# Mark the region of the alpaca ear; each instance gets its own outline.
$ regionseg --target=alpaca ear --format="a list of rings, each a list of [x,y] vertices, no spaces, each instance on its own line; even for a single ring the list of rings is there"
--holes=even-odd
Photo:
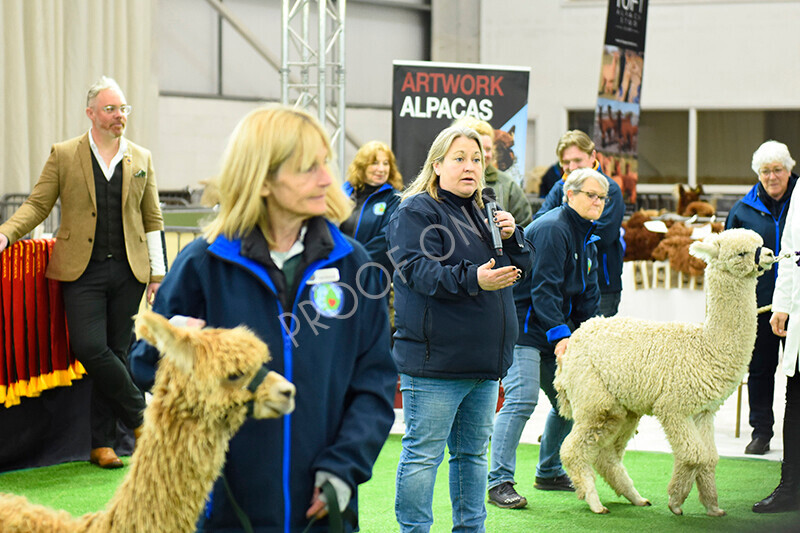
[[[164,359],[168,359],[180,370],[186,373],[190,373],[193,367],[193,361],[190,338],[191,333],[185,329],[174,326],[164,317],[152,311],[146,310],[136,316],[135,329],[137,336],[144,339],[157,348]]]
[[[719,247],[715,238],[707,238],[703,240],[694,242],[690,246],[689,251],[691,255],[700,259],[707,263],[718,256],[719,252]]]

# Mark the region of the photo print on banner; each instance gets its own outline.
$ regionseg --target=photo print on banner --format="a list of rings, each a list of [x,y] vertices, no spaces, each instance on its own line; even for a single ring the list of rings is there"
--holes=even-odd
[[[593,136],[602,170],[621,186],[626,203],[636,202],[636,185],[638,181],[638,140],[640,117],[640,102],[643,68],[648,0],[609,0],[605,40],[602,56],[593,131]]]

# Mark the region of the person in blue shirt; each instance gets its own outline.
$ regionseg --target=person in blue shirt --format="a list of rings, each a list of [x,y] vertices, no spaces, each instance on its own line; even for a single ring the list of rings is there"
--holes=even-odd
[[[403,187],[403,179],[397,167],[395,157],[388,145],[379,141],[371,141],[361,146],[348,168],[344,191],[356,203],[352,213],[340,226],[340,230],[363,244],[372,259],[387,269],[386,275],[390,278],[394,268],[390,259],[387,255],[387,245],[386,230],[390,218],[400,202],[399,192]]]
[[[386,287],[377,268],[360,268],[372,260],[360,244],[342,234],[334,224],[349,216],[351,205],[332,175],[328,161],[332,154],[329,138],[319,121],[305,111],[274,105],[252,111],[236,126],[226,151],[218,181],[220,201],[218,214],[204,230],[204,235],[180,252],[158,292],[153,309],[166,317],[194,317],[213,327],[247,326],[268,344],[272,358],[270,367],[290,380],[297,389],[296,410],[277,420],[248,420],[230,442],[223,476],[216,483],[197,526],[200,532],[240,531],[243,526],[236,510],[237,504],[258,532],[287,533],[305,531],[311,517],[323,518],[329,503],[319,489],[329,481],[335,490],[337,506],[357,510],[357,487],[371,477],[371,470],[394,421],[393,400],[398,375],[391,357],[387,307],[380,297]],[[159,355],[146,341],[137,342],[130,357],[132,374],[139,385],[150,389]],[[318,520],[308,531],[328,531],[327,520]]]
[[[607,179],[609,190],[602,216],[597,222],[595,233],[600,239],[597,243],[598,261],[598,282],[600,290],[600,314],[607,317],[617,314],[621,297],[624,248],[621,231],[621,226],[625,212],[624,200],[620,186],[605,174],[596,157],[595,144],[587,134],[579,130],[571,130],[562,135],[557,145],[556,152],[563,170],[562,178],[554,184],[548,193],[541,207],[534,216],[535,220],[550,210],[561,205],[563,201],[563,185],[570,172],[580,168],[588,168],[596,170]]]
[[[780,252],[780,243],[790,206],[790,199],[798,178],[792,171],[795,162],[785,144],[771,140],[762,144],[752,155],[752,168],[758,177],[758,181],[747,194],[732,207],[726,219],[725,228],[748,228],[762,235],[765,245],[774,251],[777,256]],[[757,334],[747,380],[749,409],[749,422],[752,428],[751,442],[745,448],[745,454],[763,455],[768,451],[773,432],[774,419],[773,408],[775,374],[779,357],[779,337],[772,332],[769,313],[763,313],[758,316]],[[775,265],[772,270],[759,277],[756,291],[758,307],[771,304],[779,267]]]
[[[390,221],[389,238],[397,266],[394,277],[396,315],[393,353],[400,375],[405,429],[396,480],[395,512],[401,532],[427,533],[433,522],[432,503],[437,469],[443,459],[446,444],[450,454],[449,471],[453,531],[484,532],[487,453],[500,383],[511,363],[513,346],[518,332],[511,286],[529,272],[532,254],[510,212],[496,211],[492,220],[487,219],[482,191],[484,158],[479,134],[470,128],[452,126],[441,131],[432,144],[422,170],[403,195],[401,204]],[[490,223],[499,229],[499,242],[494,243]]]
[[[527,499],[515,491],[516,452],[522,432],[538,401],[539,387],[545,392],[552,406],[547,418],[540,448],[534,487],[540,490],[567,491],[575,490],[561,463],[560,446],[572,427],[572,422],[560,416],[553,381],[556,369],[556,357],[564,353],[572,332],[584,322],[599,312],[598,272],[595,230],[609,193],[608,180],[598,172],[585,167],[571,172],[563,186],[565,203],[532,222],[525,228],[525,237],[535,251],[531,277],[513,288],[519,328],[512,365],[503,381],[505,399],[494,423],[491,464],[488,479],[488,501],[498,507],[515,509],[527,506]]]

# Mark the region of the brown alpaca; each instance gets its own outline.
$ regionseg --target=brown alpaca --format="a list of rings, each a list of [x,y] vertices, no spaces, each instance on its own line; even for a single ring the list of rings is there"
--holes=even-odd
[[[65,512],[29,503],[24,497],[0,494],[0,531],[7,533],[23,533],[125,532],[129,533],[192,532],[206,498],[223,467],[229,441],[245,421],[251,408],[254,419],[274,418],[293,411],[295,387],[278,373],[268,372],[252,393],[248,387],[270,358],[266,344],[244,327],[229,329],[177,328],[160,315],[146,311],[136,319],[136,332],[163,353],[156,375],[152,399],[145,412],[144,430],[130,463],[130,470],[105,510],[74,518]]]
[[[644,222],[651,220],[650,216],[642,210],[634,212],[629,219],[621,224],[625,230],[624,239],[626,244],[625,261],[644,261],[653,259],[651,255],[653,251],[658,245],[660,241],[664,238],[665,234],[653,232],[644,227]]]

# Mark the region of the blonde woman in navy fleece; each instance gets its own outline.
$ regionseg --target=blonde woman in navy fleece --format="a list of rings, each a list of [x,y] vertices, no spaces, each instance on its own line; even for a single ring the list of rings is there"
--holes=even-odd
[[[330,480],[339,507],[357,508],[357,486],[369,479],[373,465],[394,421],[393,400],[397,374],[389,352],[389,326],[386,303],[374,296],[382,293],[379,268],[358,269],[371,260],[360,244],[342,234],[335,225],[349,214],[350,204],[332,174],[328,160],[332,152],[326,132],[315,118],[303,111],[278,105],[254,110],[241,121],[230,140],[218,182],[221,200],[218,217],[205,229],[205,238],[194,241],[178,255],[155,300],[154,309],[165,316],[194,316],[217,328],[245,324],[268,344],[273,359],[269,366],[294,383],[298,391],[296,411],[278,420],[249,420],[231,440],[224,473],[231,490],[228,494],[221,479],[215,486],[197,529],[201,532],[239,531],[242,527],[233,502],[237,502],[257,532],[288,533],[304,531],[310,518],[325,515],[328,503],[318,489]],[[152,347],[141,342],[132,350],[132,372],[142,386],[150,387],[157,355]],[[314,523],[309,531],[328,531],[327,519]]]

